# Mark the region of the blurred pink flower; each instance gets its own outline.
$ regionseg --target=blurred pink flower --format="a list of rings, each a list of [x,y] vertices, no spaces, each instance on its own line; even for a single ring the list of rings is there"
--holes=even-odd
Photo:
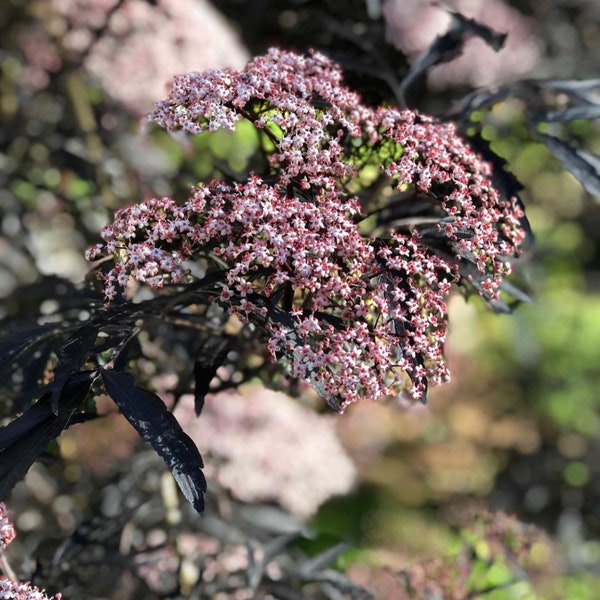
[[[207,456],[206,476],[229,490],[235,497],[247,502],[274,501],[293,514],[302,518],[310,517],[330,496],[346,494],[355,482],[355,469],[336,433],[334,415],[319,415],[309,408],[283,394],[255,386],[242,393],[223,393],[208,396],[201,417],[196,419],[191,395],[183,398],[173,413],[203,453]]]
[[[62,61],[58,50],[49,36],[41,27],[37,26],[30,29],[22,31],[19,36],[18,42],[25,59],[25,67],[22,82],[25,87],[34,90],[39,90],[44,89],[48,85],[50,78],[50,74],[59,71],[62,66]]]
[[[430,84],[436,88],[443,88],[458,84],[468,84],[474,86],[487,86],[504,82],[526,74],[534,68],[541,56],[541,48],[535,37],[535,22],[501,0],[449,0],[443,4],[421,0],[389,0],[382,5],[388,40],[408,55],[412,60],[428,47],[437,35],[445,33],[451,20],[447,8],[458,12],[508,36],[504,48],[497,53],[480,39],[471,39],[466,42],[463,55],[450,63],[434,67],[429,74]]]
[[[239,39],[227,22],[207,0],[158,0],[155,6],[141,0],[128,0],[112,15],[108,32],[96,43],[86,63],[89,72],[98,78],[104,90],[134,113],[141,116],[152,109],[154,103],[162,98],[175,74],[189,71],[228,67],[241,68],[247,60],[248,56]]]
[[[62,64],[61,54],[69,55],[76,63],[80,55],[84,55],[84,66],[91,75],[97,79],[105,92],[136,116],[142,116],[153,108],[154,103],[164,96],[174,75],[184,72],[225,67],[240,68],[248,61],[248,55],[239,38],[225,19],[208,0],[158,0],[152,3],[141,0],[126,0],[113,11],[118,0],[51,0],[44,8],[44,29],[41,24],[22,33],[20,37],[20,45],[26,59],[24,84],[34,89],[42,89],[48,84],[49,74],[58,71]]]

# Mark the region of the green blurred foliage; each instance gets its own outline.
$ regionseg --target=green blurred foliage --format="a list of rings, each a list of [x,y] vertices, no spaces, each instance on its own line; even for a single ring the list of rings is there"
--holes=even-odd
[[[456,532],[446,509],[457,504],[478,502],[505,509],[541,525],[557,537],[556,549],[535,550],[539,556],[553,555],[558,562],[550,567],[541,566],[533,579],[522,581],[503,561],[488,563],[486,544],[468,537],[477,558],[470,573],[470,583],[479,590],[491,588],[484,598],[590,598],[597,594],[600,577],[589,572],[598,561],[600,474],[598,459],[600,451],[600,370],[597,363],[600,344],[600,295],[598,291],[600,220],[598,199],[590,198],[542,144],[537,143],[524,125],[523,104],[509,100],[475,116],[474,124],[525,187],[523,195],[536,240],[535,248],[520,266],[515,280],[532,295],[532,303],[518,306],[512,316],[493,315],[476,299],[453,298],[450,304],[451,333],[447,350],[454,383],[432,392],[426,416],[413,410],[403,414],[390,407],[352,407],[341,426],[344,438],[354,450],[364,478],[385,490],[365,527],[373,536],[372,544],[407,557],[441,556],[444,546],[448,556],[457,557]],[[562,127],[551,126],[553,135],[575,140],[588,151],[597,151],[600,141],[600,129],[596,123],[577,122]],[[396,512],[383,509],[390,497],[396,505]],[[414,526],[407,529],[398,513]]]

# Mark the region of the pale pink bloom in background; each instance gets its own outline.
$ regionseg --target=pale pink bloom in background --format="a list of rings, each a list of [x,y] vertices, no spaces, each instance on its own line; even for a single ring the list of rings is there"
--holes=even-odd
[[[53,41],[41,27],[34,27],[22,31],[19,35],[18,42],[25,59],[22,81],[23,85],[29,89],[36,90],[40,90],[46,88],[50,81],[50,74],[57,72],[62,68],[62,62],[59,51]]]
[[[481,39],[474,38],[467,41],[462,55],[450,63],[434,67],[429,74],[429,82],[433,88],[443,88],[461,83],[473,86],[486,86],[502,83],[525,75],[533,69],[541,58],[540,44],[535,34],[535,22],[501,0],[449,0],[442,4],[420,0],[389,0],[383,4],[383,10],[388,40],[408,55],[411,61],[426,50],[436,37],[446,32],[451,20],[448,9],[456,11],[485,25],[500,33],[508,33],[504,48],[497,53]]]
[[[184,396],[173,413],[205,457],[207,478],[230,490],[235,497],[246,502],[274,501],[294,515],[303,518],[311,517],[323,503],[332,496],[346,494],[355,482],[356,470],[335,432],[335,415],[321,415],[284,394],[253,386],[241,394],[232,392],[208,396],[200,418],[195,417],[192,396]]]
[[[154,4],[140,0],[127,0],[112,13],[117,0],[49,0],[46,18],[52,25],[52,33],[65,52],[84,56],[84,65],[89,73],[96,78],[105,92],[135,115],[141,116],[150,111],[156,101],[163,98],[174,75],[190,71],[229,67],[240,68],[248,61],[248,55],[239,38],[227,21],[207,0],[159,0]],[[46,30],[38,26],[21,34],[21,47],[27,59],[27,85],[40,90],[48,84],[48,74],[59,70],[61,65],[60,53]]]
[[[248,61],[248,55],[234,31],[217,10],[206,0],[158,0],[156,7],[140,0],[128,0],[112,17],[109,32],[98,41],[86,63],[90,72],[99,79],[106,92],[133,112],[141,116],[152,109],[154,103],[163,97],[174,75],[190,71],[225,67],[240,68]]]

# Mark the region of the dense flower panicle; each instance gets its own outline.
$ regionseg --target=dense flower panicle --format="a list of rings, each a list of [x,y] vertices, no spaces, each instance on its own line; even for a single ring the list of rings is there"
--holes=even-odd
[[[439,384],[449,378],[443,355],[446,326],[446,297],[452,282],[471,278],[474,288],[489,302],[495,301],[524,235],[518,199],[503,199],[491,183],[492,169],[457,135],[454,127],[415,113],[388,108],[371,109],[342,84],[340,68],[318,52],[305,57],[272,49],[267,56],[255,59],[243,71],[223,70],[177,77],[169,99],[160,103],[151,118],[166,129],[182,129],[192,134],[223,128],[233,129],[240,119],[248,119],[271,146],[268,171],[235,184],[217,180],[193,189],[188,200],[180,206],[168,198],[154,199],[117,212],[114,222],[102,232],[103,242],[88,251],[88,259],[113,255],[116,264],[105,276],[105,298],[112,300],[131,278],[154,287],[193,280],[188,261],[201,261],[205,269],[223,271],[222,280],[207,286],[214,301],[267,333],[267,350],[293,377],[308,381],[333,406],[341,410],[361,397],[397,396],[407,390],[414,399],[424,399],[428,384]],[[372,207],[353,193],[361,171],[374,157],[401,205],[410,209],[424,203],[433,217],[409,226],[380,218],[388,208],[380,197]],[[382,224],[382,230],[371,234],[364,226],[369,210]]]
[[[49,596],[45,593],[36,587],[32,587],[29,583],[16,583],[7,578],[0,578],[0,600],[6,599],[15,600],[61,600],[62,596],[60,593],[53,596]]]
[[[386,169],[386,173],[397,180],[396,184],[399,188],[413,184],[418,192],[435,197],[445,215],[440,228],[443,232],[455,258],[473,260],[479,273],[486,273],[490,278],[484,282],[482,293],[488,300],[498,299],[501,280],[511,272],[511,266],[507,259],[514,256],[515,250],[523,242],[525,234],[520,221],[524,215],[517,198],[501,199],[499,193],[491,183],[491,165],[482,160],[458,135],[454,123],[440,123],[420,115],[401,113],[394,110],[384,110],[379,114],[387,128],[386,133],[403,146],[403,153],[399,160],[391,162]],[[444,190],[445,194],[439,195],[439,188]]]
[[[182,129],[193,134],[224,128],[233,129],[240,118],[250,118],[259,130],[267,131],[277,142],[277,147],[270,157],[271,164],[280,167],[280,182],[286,183],[297,177],[307,187],[309,179],[312,185],[327,185],[326,176],[342,177],[351,173],[351,166],[344,158],[343,137],[349,133],[357,137],[361,135],[361,121],[367,113],[356,94],[341,85],[341,73],[330,60],[318,53],[305,57],[271,48],[267,56],[255,58],[242,72],[230,70],[215,70],[204,73],[193,73],[176,77],[168,100],[158,103],[157,110],[149,117],[167,130]]]

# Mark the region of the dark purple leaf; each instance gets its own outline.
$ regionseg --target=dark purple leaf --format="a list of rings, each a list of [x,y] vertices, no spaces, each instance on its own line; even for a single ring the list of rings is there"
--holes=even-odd
[[[0,345],[0,380],[4,379],[10,371],[12,365],[20,356],[37,351],[40,345],[49,340],[51,341],[61,336],[68,335],[64,328],[60,327],[55,324],[47,325],[37,325],[37,324],[27,330],[17,326],[12,330],[2,332],[2,341]]]
[[[539,133],[537,135],[549,149],[575,177],[581,184],[588,193],[600,198],[600,157],[577,148],[553,136]]]
[[[194,370],[195,385],[194,396],[194,404],[196,415],[199,416],[203,408],[206,394],[210,388],[210,384],[218,369],[223,363],[226,358],[230,348],[230,342],[226,337],[219,338],[209,338],[200,350],[200,355],[195,363]]]
[[[472,36],[480,37],[497,52],[503,47],[507,35],[499,33],[484,25],[472,19],[467,18],[457,12],[450,12],[453,18],[449,30],[443,35],[437,36],[428,49],[413,62],[400,87],[401,100],[405,103],[406,92],[414,84],[424,78],[431,67],[452,61],[461,54],[466,40]]]
[[[587,79],[585,80],[536,80],[535,85],[539,88],[549,89],[555,92],[561,92],[577,102],[582,102],[587,104],[598,105],[598,90],[600,90],[600,79]]]
[[[175,418],[167,409],[161,399],[154,393],[137,387],[128,374],[103,369],[101,373],[106,391],[117,405],[122,413],[146,442],[151,445],[167,465],[185,497],[199,513],[205,508],[203,495],[206,490],[206,481],[202,471],[203,463],[199,451],[189,436],[184,432]]]
[[[80,370],[91,355],[116,347],[131,331],[131,326],[125,321],[129,314],[133,311],[135,307],[115,306],[105,311],[99,316],[89,321],[75,331],[60,349],[58,353],[59,361],[54,373],[54,380],[52,384],[52,409],[56,412],[56,403],[64,382],[72,373]],[[101,331],[109,334],[109,339],[103,344],[96,346],[98,335]]]
[[[489,27],[478,22],[474,19],[468,18],[458,12],[450,11],[454,21],[454,27],[464,36],[472,35],[480,38],[496,52],[500,51],[503,47],[508,34],[504,33],[500,33],[494,30]]]
[[[534,120],[536,122],[567,122],[575,120],[594,120],[600,118],[600,105],[592,105],[584,104],[563,109],[544,112],[541,112],[535,115]]]
[[[550,88],[566,92],[596,89],[600,89],[600,78],[598,79],[574,80],[551,80],[537,81],[536,83],[539,87]]]
[[[51,407],[53,412],[57,415],[58,407],[58,403],[64,386],[73,373],[80,370],[87,358],[96,341],[98,333],[98,326],[93,322],[85,325],[76,331],[65,343],[60,349],[58,353],[59,362],[55,370],[53,383],[51,389]]]
[[[51,405],[51,393],[47,393],[22,415],[0,430],[0,501],[4,500],[14,486],[26,473],[33,463],[44,451],[50,442],[56,438],[68,425],[73,414],[85,400],[96,376],[96,372],[81,372],[72,375],[64,384],[58,403],[57,412],[53,412]]]
[[[341,542],[308,559],[300,565],[299,571],[304,578],[308,578],[311,574],[322,570],[331,565],[338,557],[349,549],[349,545],[345,542]]]
[[[523,303],[531,303],[531,299],[528,294],[527,294],[508,281],[507,280],[503,280],[500,286],[500,290],[511,296],[516,300]]]

